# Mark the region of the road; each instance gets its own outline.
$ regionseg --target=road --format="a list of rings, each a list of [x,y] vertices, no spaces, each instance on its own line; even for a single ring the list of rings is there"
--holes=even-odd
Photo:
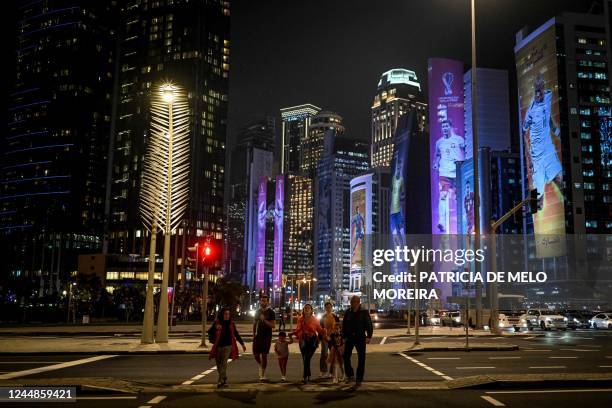
[[[569,373],[612,374],[612,331],[579,330],[563,332],[547,332],[541,337],[532,336],[511,339],[521,347],[518,351],[429,352],[423,353],[368,353],[364,388],[355,391],[346,386],[333,386],[327,381],[316,381],[314,386],[301,387],[301,359],[298,353],[291,354],[288,366],[290,384],[279,385],[280,374],[276,360],[272,357],[268,374],[270,384],[260,385],[256,383],[257,367],[250,353],[246,353],[228,365],[230,387],[218,393],[215,388],[217,377],[214,363],[205,355],[106,355],[0,356],[0,379],[5,381],[58,384],[90,384],[78,390],[78,406],[91,407],[95,406],[132,407],[150,406],[171,407],[210,406],[237,406],[254,404],[308,406],[315,404],[331,404],[335,406],[360,406],[380,403],[382,397],[388,404],[401,405],[410,400],[410,406],[508,406],[524,406],[529,403],[535,406],[590,406],[601,405],[612,400],[612,383],[608,388],[594,389],[556,387],[539,389],[537,383],[517,389],[493,388],[447,390],[441,387],[446,381],[479,375],[499,375],[510,374],[528,376]],[[390,344],[399,339],[377,337],[374,341]],[[319,354],[314,354],[312,372],[317,374]],[[417,382],[423,387],[437,389],[423,390],[409,389]],[[133,386],[145,387],[143,392],[132,394]]]

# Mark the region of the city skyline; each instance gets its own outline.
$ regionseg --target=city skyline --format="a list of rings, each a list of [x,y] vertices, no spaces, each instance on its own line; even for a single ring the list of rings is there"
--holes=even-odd
[[[269,1],[263,3],[238,0],[232,3],[232,68],[230,78],[228,121],[230,147],[239,128],[250,121],[266,115],[278,116],[278,109],[307,102],[341,114],[351,138],[368,141],[370,137],[370,114],[371,101],[381,74],[395,68],[414,70],[421,81],[425,99],[428,95],[427,62],[428,57],[442,57],[461,60],[469,68],[470,55],[469,28],[469,1],[384,1],[374,3],[322,2],[292,3]],[[526,13],[511,0],[477,2],[477,31],[478,67],[508,69],[511,101],[516,99],[516,78],[513,50],[515,33],[526,26],[533,28],[540,26],[552,16],[567,11],[588,12],[594,1],[545,0],[529,1],[530,12]],[[517,142],[518,127],[516,104],[510,104],[510,119],[513,142]],[[423,15],[436,15],[436,24],[431,24]],[[595,1],[594,11],[601,12],[601,4]],[[378,23],[385,26],[384,34],[380,34]],[[518,143],[512,147],[518,150]]]

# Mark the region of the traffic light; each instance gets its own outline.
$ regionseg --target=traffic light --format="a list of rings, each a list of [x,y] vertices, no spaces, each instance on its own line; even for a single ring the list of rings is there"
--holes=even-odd
[[[207,238],[200,246],[199,258],[204,265],[211,267],[220,266],[216,264],[220,261],[222,261],[222,253],[223,249],[222,245],[222,241],[217,239],[211,238]]]
[[[530,189],[529,204],[530,214],[535,214],[539,211],[539,207],[538,202],[539,202],[538,197],[538,193],[537,189],[532,189],[531,191]]]

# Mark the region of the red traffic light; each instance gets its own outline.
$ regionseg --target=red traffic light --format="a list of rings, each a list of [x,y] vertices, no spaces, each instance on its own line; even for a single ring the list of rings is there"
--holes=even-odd
[[[208,257],[212,255],[212,248],[207,244],[206,244],[203,249],[203,255],[204,257]]]

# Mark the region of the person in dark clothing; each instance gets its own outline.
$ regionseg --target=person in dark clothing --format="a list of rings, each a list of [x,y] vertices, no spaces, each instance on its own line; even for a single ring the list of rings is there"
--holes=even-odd
[[[236,327],[234,322],[231,318],[231,314],[229,309],[223,308],[220,313],[218,318],[212,325],[208,332],[210,338],[214,338],[214,343],[209,355],[209,359],[215,358],[218,374],[218,380],[217,387],[220,388],[226,385],[227,381],[227,369],[228,359],[236,360],[239,357],[237,343],[241,344],[243,351],[246,351],[246,347]]]
[[[273,329],[275,328],[276,317],[274,312],[269,306],[269,299],[267,294],[263,293],[260,296],[260,308],[256,311],[253,327],[253,355],[259,366],[259,381],[264,382],[268,380],[265,376],[265,371],[267,367],[267,359],[271,346]]]
[[[366,344],[370,343],[373,332],[373,326],[368,310],[361,309],[360,304],[360,298],[357,296],[353,296],[350,302],[351,308],[346,311],[343,319],[342,330],[345,345],[344,354],[344,365],[347,383],[351,382],[354,378],[354,371],[351,362],[353,347],[357,352],[358,361],[355,382],[355,386],[360,386],[364,378],[366,351]]]

